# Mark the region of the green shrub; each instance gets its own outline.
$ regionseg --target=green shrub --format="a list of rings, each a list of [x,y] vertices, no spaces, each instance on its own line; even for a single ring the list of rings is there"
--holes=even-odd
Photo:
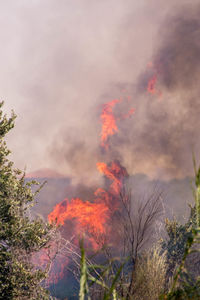
[[[31,189],[32,184],[36,184],[36,182],[25,183],[24,175],[20,171],[13,168],[13,163],[8,158],[10,152],[7,148],[5,140],[5,136],[14,125],[15,116],[14,114],[9,118],[3,116],[2,107],[3,103],[0,103],[0,299],[4,300],[9,299],[49,299],[47,291],[41,287],[41,283],[44,279],[46,275],[42,270],[35,268],[31,261],[32,255],[47,245],[51,237],[51,227],[40,220],[41,219],[30,220],[28,216],[28,210],[34,203],[35,192],[34,194]]]

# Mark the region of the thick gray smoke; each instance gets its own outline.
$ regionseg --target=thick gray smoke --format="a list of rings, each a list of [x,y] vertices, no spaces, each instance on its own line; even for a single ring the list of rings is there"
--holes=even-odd
[[[66,135],[66,141],[62,147],[62,151],[63,155],[59,153],[59,148],[54,144],[52,153],[58,157],[71,162],[74,167],[82,168],[87,171],[86,165],[90,168],[95,165],[95,161],[101,159],[107,160],[113,157],[121,160],[127,167],[130,172],[143,172],[155,177],[167,178],[174,177],[183,177],[192,173],[192,151],[196,152],[198,157],[200,149],[199,128],[200,130],[200,108],[199,101],[200,89],[199,85],[200,75],[200,25],[199,16],[200,10],[199,5],[196,5],[175,7],[174,11],[169,11],[158,31],[151,62],[151,68],[146,67],[144,73],[139,76],[138,84],[130,83],[119,83],[114,85],[101,97],[100,101],[105,102],[115,98],[115,95],[120,95],[122,90],[126,90],[126,94],[131,96],[131,104],[136,110],[132,118],[119,123],[119,133],[115,136],[111,138],[111,148],[109,154],[104,157],[98,149],[98,142],[94,148],[94,141],[89,148],[83,139],[88,139],[87,133],[85,137],[78,135],[78,141],[73,143],[73,139]],[[162,93],[162,97],[156,94],[148,94],[147,89],[148,81],[156,75],[157,79],[155,85],[155,89]],[[120,114],[122,106],[120,103],[114,111],[116,116]]]
[[[199,17],[200,11],[200,5],[193,7],[187,7],[183,9],[175,16],[170,17],[163,25],[160,31],[162,35],[161,45],[155,54],[154,61],[156,67],[160,73],[160,81],[162,85],[166,87],[169,91],[176,92],[182,91],[191,94],[196,94],[199,89],[200,51],[200,21]]]
[[[18,167],[22,168],[27,165],[27,172],[42,168],[51,168],[62,173],[82,180],[91,181],[97,176],[96,165],[97,160],[108,161],[113,158],[119,159],[127,168],[130,174],[141,172],[155,178],[160,177],[166,178],[191,174],[192,170],[191,156],[193,147],[199,152],[198,132],[199,128],[198,85],[199,63],[199,0],[195,0],[184,10],[184,3],[189,1],[179,0],[174,7],[173,1],[151,0],[131,1],[116,0],[100,1],[81,0],[57,1],[28,1],[22,0],[18,2],[7,1],[1,4],[0,21],[0,34],[3,45],[0,56],[1,69],[0,73],[1,85],[0,95],[6,102],[6,110],[14,109],[18,116],[16,126],[9,138],[9,145],[14,154],[13,159]],[[116,116],[126,112],[126,108],[135,107],[135,113],[131,118],[118,123],[120,133],[110,139],[110,153],[105,155],[99,148],[99,136],[101,129],[99,117],[103,103],[119,97],[125,94],[131,97],[131,102],[117,105],[114,112]],[[156,73],[158,78],[157,87],[162,93],[162,99],[146,92],[147,82]],[[155,69],[146,67],[150,60],[153,64]]]
[[[151,98],[146,105],[145,123],[140,132],[139,139],[136,140],[138,145],[141,159],[147,158],[150,154],[158,163],[160,158],[164,166],[163,171],[171,173],[171,175],[180,176],[191,173],[192,169],[192,150],[199,154],[200,148],[200,138],[199,134],[200,124],[200,101],[199,97],[200,93],[200,22],[199,18],[200,8],[198,4],[194,6],[187,6],[178,10],[175,15],[168,16],[159,31],[158,44],[153,56],[153,67],[152,74],[147,73],[139,79],[139,91],[146,86],[150,75],[156,74],[158,81],[155,87],[162,91],[162,99]]]

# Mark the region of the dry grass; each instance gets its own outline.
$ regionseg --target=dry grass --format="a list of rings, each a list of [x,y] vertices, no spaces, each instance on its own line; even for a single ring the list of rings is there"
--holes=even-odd
[[[165,253],[161,255],[161,248],[159,244],[150,251],[145,253],[138,259],[137,264],[135,270],[135,280],[133,294],[132,296],[134,300],[157,300],[164,288],[166,275],[166,257]]]

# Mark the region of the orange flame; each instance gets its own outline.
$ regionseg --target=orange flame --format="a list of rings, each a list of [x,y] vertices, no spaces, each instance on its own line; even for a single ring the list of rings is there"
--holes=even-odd
[[[105,163],[101,162],[97,163],[97,169],[98,169],[100,173],[102,173],[108,178],[114,182],[110,185],[111,191],[112,191],[116,194],[120,194],[119,193],[122,186],[122,178],[126,177],[128,175],[125,169],[121,167],[116,161],[112,162],[110,167],[108,167]]]
[[[83,201],[79,198],[75,198],[70,201],[67,199],[56,205],[53,211],[48,215],[48,219],[50,223],[54,222],[58,225],[64,225],[67,220],[73,220],[75,225],[75,232],[83,233],[84,232],[89,234],[88,238],[89,238],[93,245],[96,249],[95,241],[92,237],[97,237],[100,235],[107,235],[109,231],[109,227],[108,224],[109,218],[114,211],[114,210],[118,209],[117,197],[119,196],[121,189],[123,185],[124,178],[128,176],[126,169],[122,167],[118,161],[113,161],[109,166],[102,162],[97,163],[97,169],[107,177],[111,181],[110,186],[108,192],[101,188],[97,189],[94,194],[95,198],[93,202]]]
[[[133,114],[135,110],[132,108],[129,110],[127,114],[122,115],[116,119],[113,112],[113,108],[114,108],[116,104],[122,102],[122,99],[115,99],[103,105],[103,108],[101,116],[102,127],[101,134],[101,145],[104,149],[108,150],[109,146],[108,147],[108,142],[109,136],[112,136],[118,132],[117,122],[115,121],[119,120],[122,120],[128,118]],[[127,97],[127,101],[129,102],[130,101],[130,97]]]
[[[69,230],[67,221],[71,221],[74,227],[73,230],[75,235],[79,234],[86,233],[86,241],[90,242],[94,249],[98,249],[104,242],[104,238],[111,237],[111,223],[110,221],[116,210],[120,209],[119,195],[123,186],[124,180],[128,175],[126,169],[120,165],[119,161],[114,161],[108,165],[102,162],[97,162],[97,168],[99,172],[105,175],[105,177],[111,181],[110,185],[107,191],[102,188],[98,188],[94,193],[94,201],[91,202],[82,200],[78,198],[74,198],[70,200],[66,199],[55,206],[52,212],[48,216],[49,223],[55,223],[58,225],[66,226]],[[116,123],[116,119],[114,115],[113,110],[116,104],[122,101],[122,100],[115,99],[103,105],[103,110],[101,116],[102,125],[101,138],[101,146],[108,150],[108,138],[118,132],[118,128]],[[128,118],[134,113],[134,109],[132,108],[127,112],[129,113],[120,116],[117,120]],[[99,243],[99,237],[103,239]],[[61,268],[60,274],[64,272]],[[127,101],[131,101],[129,97]]]
[[[86,231],[86,230],[90,233],[105,233],[104,223],[105,223],[108,216],[108,207],[103,203],[93,203],[86,201],[83,202],[80,198],[75,198],[69,202],[66,198],[61,204],[57,204],[53,212],[49,214],[48,218],[50,223],[54,222],[58,225],[63,225],[67,219],[76,219],[79,227]],[[63,211],[63,206],[65,208]]]
[[[110,102],[103,105],[103,110],[101,116],[102,123],[101,140],[101,146],[105,148],[106,149],[108,149],[108,143],[107,145],[108,137],[114,135],[118,130],[114,114],[113,113],[113,109],[115,105],[121,101],[121,100],[116,99],[111,101]]]

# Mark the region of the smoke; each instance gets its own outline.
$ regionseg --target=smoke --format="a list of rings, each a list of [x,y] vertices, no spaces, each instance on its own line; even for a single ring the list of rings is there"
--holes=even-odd
[[[153,156],[154,161],[162,158],[162,164],[165,166],[163,171],[167,173],[171,176],[183,176],[192,172],[192,150],[199,152],[200,148],[199,135],[200,122],[199,117],[200,110],[199,103],[199,94],[200,90],[199,85],[200,63],[200,24],[199,17],[200,7],[199,6],[187,6],[180,9],[175,14],[168,16],[158,32],[160,37],[153,55],[152,66],[153,64],[153,70],[142,75],[139,80],[138,89],[139,92],[147,86],[147,81],[154,72],[157,75],[159,88],[162,92],[162,99],[148,99],[145,124],[140,131],[140,140],[137,139],[137,145],[142,145],[139,149],[142,159],[147,159],[148,155]]]
[[[123,92],[131,97],[131,104],[135,109],[135,113],[131,120],[129,119],[119,124],[119,133],[111,138],[112,144],[109,155],[103,158],[108,161],[112,157],[119,159],[122,163],[126,165],[130,173],[144,172],[155,178],[162,177],[160,178],[183,177],[192,173],[192,152],[200,150],[199,133],[200,124],[199,115],[200,111],[199,104],[199,86],[198,81],[200,72],[200,48],[199,35],[200,37],[199,5],[191,6],[178,6],[168,12],[162,23],[155,39],[153,53],[151,61],[152,68],[146,67],[144,73],[139,75],[139,79],[134,82],[128,81],[120,82],[111,85],[99,100],[102,103],[114,99],[116,95],[124,97]],[[65,142],[62,148],[62,152],[67,161],[71,161],[73,166],[81,168],[85,174],[88,165],[90,171],[95,165],[95,161],[101,158],[102,154],[98,149],[98,143],[91,142],[89,148],[86,141],[87,135],[83,143],[82,136],[79,141],[73,142],[74,137],[65,139],[70,143]],[[148,82],[155,74],[157,78],[157,88],[162,97],[156,97],[156,95],[148,95],[147,90]],[[115,108],[116,119],[121,112],[122,107],[120,105]],[[55,156],[59,156],[59,147],[53,147]],[[132,42],[130,38],[129,45],[132,46]],[[94,124],[95,130],[99,129]],[[100,116],[100,107],[98,107]],[[82,171],[79,169],[78,174]],[[87,162],[85,166],[84,161]]]
[[[18,116],[16,126],[9,138],[9,146],[13,152],[13,159],[22,170],[26,164],[28,172],[41,168],[51,168],[61,173],[78,178],[79,182],[85,178],[88,183],[97,177],[96,160],[109,161],[111,157],[118,159],[127,167],[130,174],[142,172],[154,177],[167,178],[177,176],[184,176],[192,172],[191,155],[192,148],[199,149],[198,136],[199,123],[198,116],[198,91],[199,55],[198,30],[199,22],[197,17],[199,10],[198,1],[194,1],[184,10],[184,1],[178,1],[175,7],[172,0],[165,2],[156,0],[135,2],[131,1],[84,1],[42,1],[27,2],[23,0],[17,3],[8,1],[1,6],[0,19],[0,32],[4,46],[1,51],[0,59],[1,65],[1,96],[6,102],[6,110],[14,109]],[[99,148],[99,136],[101,131],[100,116],[102,104],[125,95],[131,96],[131,103],[126,105],[135,108],[135,115],[119,123],[119,133],[110,140],[112,146],[107,156]],[[163,96],[160,100],[146,92],[147,81],[156,72],[158,79],[157,85]],[[114,112],[116,116],[120,115],[122,106],[118,105]],[[154,64],[152,69],[146,67],[150,60]],[[122,110],[126,114],[126,106]]]
[[[191,93],[195,92],[195,97],[198,89],[199,72],[200,64],[200,56],[199,52],[200,44],[199,40],[200,30],[200,21],[198,17],[200,12],[200,6],[183,9],[180,11],[178,15],[172,17],[166,21],[162,29],[162,42],[157,54],[155,55],[154,60],[155,64],[160,70],[161,75],[160,80],[161,84],[166,87],[170,91],[175,92],[184,90],[184,93],[188,91]]]

